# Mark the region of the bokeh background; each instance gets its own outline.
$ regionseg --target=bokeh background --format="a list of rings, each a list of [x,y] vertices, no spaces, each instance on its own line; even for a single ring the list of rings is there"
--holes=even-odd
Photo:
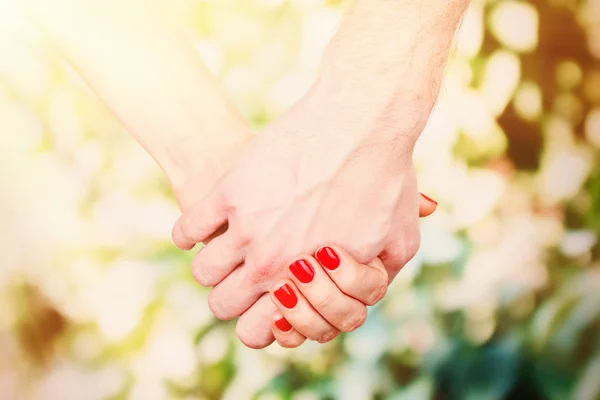
[[[252,399],[552,399],[600,400],[600,0],[473,1],[461,30],[440,99],[415,153],[420,189],[441,203],[435,215],[422,221],[423,248],[398,277],[385,300],[372,309],[365,326],[326,345],[307,343],[297,350],[284,350],[275,345],[260,351],[246,349],[236,340],[233,323],[216,321],[206,306],[207,291],[195,284],[189,271],[190,256],[174,249],[168,232],[179,213],[163,174],[70,68],[19,13],[13,1],[0,0],[0,399]],[[347,2],[317,0],[195,1],[173,1],[173,6],[187,6],[199,50],[248,120],[259,129],[299,98],[311,83],[323,47],[342,18]]]

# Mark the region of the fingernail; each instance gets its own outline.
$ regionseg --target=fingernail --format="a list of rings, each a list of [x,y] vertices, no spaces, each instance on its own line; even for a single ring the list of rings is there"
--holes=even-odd
[[[282,286],[274,292],[275,297],[287,308],[293,308],[297,304],[298,300],[294,292],[287,283]]]
[[[289,266],[289,268],[292,273],[297,279],[303,283],[308,283],[312,281],[314,277],[314,271],[311,265],[305,260],[301,259],[296,261]]]
[[[292,329],[292,325],[284,318],[281,318],[275,322],[275,324],[277,327],[279,329],[284,332],[287,332],[291,330]]]
[[[334,270],[339,267],[340,263],[340,259],[332,248],[328,247],[323,247],[316,252],[316,257],[321,264],[330,270]]]
[[[434,200],[422,193],[419,194],[428,201],[435,204],[437,207],[438,203],[438,202]]]

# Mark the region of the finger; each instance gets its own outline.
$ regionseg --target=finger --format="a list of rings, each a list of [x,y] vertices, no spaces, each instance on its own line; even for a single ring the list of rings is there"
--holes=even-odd
[[[438,203],[434,200],[430,198],[422,193],[420,193],[419,217],[426,217],[432,214],[437,209]]]
[[[228,224],[226,221],[226,223],[222,225],[215,231],[205,239],[201,241],[203,242],[201,243],[207,244],[211,241],[225,233],[228,229]]]
[[[261,349],[270,345],[275,339],[272,327],[272,322],[279,314],[268,293],[264,293],[248,310],[241,315],[236,324],[236,333],[241,342],[248,347],[254,349]]]
[[[323,269],[319,263],[312,256],[303,256],[291,264],[289,268],[292,278],[298,289],[314,309],[332,325],[341,331],[348,332],[355,330],[363,324],[367,316],[367,310],[365,304],[358,300],[343,293],[340,289]],[[357,284],[362,285],[362,281]],[[363,268],[368,267],[359,266]]]
[[[236,240],[234,235],[225,233],[209,241],[198,253],[195,257],[192,263],[192,273],[197,282],[206,287],[215,285],[220,282],[243,262],[243,253]]]
[[[285,318],[281,316],[273,322],[273,326],[272,328],[275,338],[280,346],[286,348],[294,348],[298,347],[306,341],[306,337],[297,331]]]
[[[276,268],[278,261],[275,259],[265,261],[263,258],[254,258],[244,255],[244,261],[243,265],[235,269],[220,282],[214,286],[209,295],[209,305],[217,318],[222,319],[230,319],[239,316],[247,310],[255,303],[260,296],[264,294],[276,279],[286,276],[286,270],[281,268]]]
[[[315,256],[331,279],[342,292],[367,305],[373,305],[380,301],[385,295],[389,281],[387,272],[382,262],[377,258],[370,263],[365,265],[357,262],[346,252],[341,248],[334,246],[324,246],[316,251]]]
[[[409,234],[400,239],[390,242],[383,251],[379,254],[379,258],[385,267],[388,275],[388,284],[391,283],[396,276],[401,270],[417,253],[420,246],[420,235],[418,225],[412,230],[409,225],[404,227],[408,233],[409,232],[413,231],[414,233]]]
[[[272,300],[282,314],[296,330],[309,339],[323,343],[330,341],[339,334],[339,330],[334,327],[325,320],[309,303],[303,295],[299,293],[294,283],[290,280],[284,280],[278,282],[270,292]]]
[[[182,215],[175,224],[172,231],[172,238],[176,246],[183,250],[189,250],[193,248],[195,244],[203,241],[209,237],[223,225],[227,222],[227,216],[224,208],[219,200],[219,196],[213,191],[190,210]]]
[[[241,315],[252,306],[265,291],[260,285],[253,284],[253,280],[248,275],[252,272],[247,264],[235,269],[223,280],[213,287],[208,297],[209,307],[216,317],[222,320],[228,320]],[[270,326],[271,317],[266,325]]]

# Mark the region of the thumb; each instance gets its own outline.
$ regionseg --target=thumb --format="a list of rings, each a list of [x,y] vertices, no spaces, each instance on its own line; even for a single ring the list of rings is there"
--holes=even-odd
[[[438,203],[427,196],[421,193],[420,194],[420,198],[419,217],[426,217],[430,215],[437,209]]]

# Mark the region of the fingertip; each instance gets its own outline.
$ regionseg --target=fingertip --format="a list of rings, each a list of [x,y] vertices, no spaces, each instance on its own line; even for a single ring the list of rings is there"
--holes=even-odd
[[[319,263],[324,267],[329,270],[334,270],[338,268],[342,262],[350,260],[354,261],[344,250],[336,246],[326,245],[321,247],[316,251],[314,256]]]
[[[275,306],[266,294],[263,294],[248,310],[243,313],[237,321],[235,330],[237,336],[242,343],[246,346],[253,349],[261,349],[267,347],[275,341],[275,338],[271,322],[276,315],[279,315]]]
[[[419,217],[426,217],[434,213],[437,208],[438,204],[437,202],[429,197],[422,193],[420,193],[420,198]]]
[[[285,317],[281,317],[274,322],[274,326],[278,329],[283,332],[288,332],[292,330],[293,328],[291,324],[289,322]]]
[[[179,250],[186,251],[192,250],[195,246],[195,244],[191,243],[179,243],[175,242],[175,245]]]
[[[214,284],[211,279],[208,278],[210,277],[205,276],[203,269],[194,264],[194,261],[192,264],[191,272],[194,279],[199,285],[206,288],[214,286]]]
[[[272,331],[265,335],[260,335],[245,329],[238,323],[236,326],[236,334],[239,340],[247,347],[253,349],[262,349],[272,344],[275,340],[275,336]]]
[[[186,251],[191,250],[196,244],[187,240],[183,231],[182,224],[182,220],[183,216],[181,216],[175,223],[171,231],[171,237],[173,242],[178,249]]]
[[[271,299],[276,306],[280,309],[291,309],[295,307],[298,303],[299,299],[299,291],[296,285],[292,280],[288,279],[278,281],[275,285],[273,285],[269,291]]]
[[[211,193],[184,214],[179,217],[172,230],[172,237],[174,242],[177,247],[183,250],[191,250],[196,244],[214,236],[227,222],[227,214],[218,200],[218,193]]]
[[[287,285],[288,286],[293,290],[296,290],[297,288],[294,282],[290,279],[285,278],[287,279],[282,279],[273,284],[270,290],[270,293],[273,294],[278,290]]]
[[[295,348],[300,346],[306,341],[306,337],[293,328],[293,327],[286,318],[281,316],[276,318],[272,325],[272,329],[275,339],[280,346],[284,348]]]

